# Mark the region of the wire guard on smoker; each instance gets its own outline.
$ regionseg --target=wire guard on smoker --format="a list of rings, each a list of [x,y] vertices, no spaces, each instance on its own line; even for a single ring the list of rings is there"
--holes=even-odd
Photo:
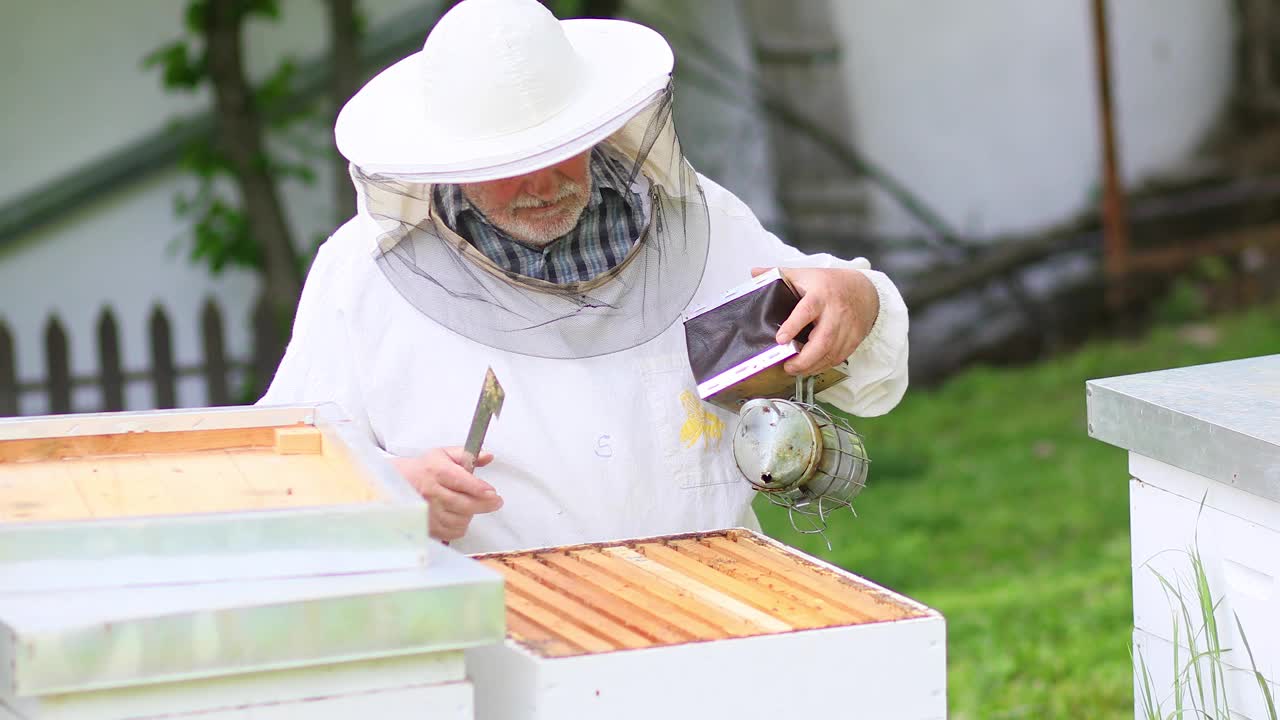
[[[865,486],[870,463],[862,436],[843,419],[832,415],[814,401],[814,378],[797,377],[795,397],[790,400],[762,398],[749,401],[742,406],[738,426],[733,439],[734,460],[750,485],[776,505],[786,508],[793,528],[801,533],[825,535],[828,515],[843,507],[853,512],[851,502]]]

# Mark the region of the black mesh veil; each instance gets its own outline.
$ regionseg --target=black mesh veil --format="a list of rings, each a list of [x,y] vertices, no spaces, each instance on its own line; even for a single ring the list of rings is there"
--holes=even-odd
[[[630,166],[628,179],[634,202],[640,202],[648,221],[627,256],[614,267],[584,281],[557,284],[518,275],[501,268],[447,226],[432,209],[432,185],[409,177],[367,174],[354,165],[351,171],[365,208],[381,227],[376,259],[382,271],[399,293],[421,312],[455,332],[488,346],[531,356],[578,359],[622,351],[653,339],[680,317],[700,283],[708,251],[709,222],[704,197],[693,169],[684,158],[672,121],[672,92],[670,86],[603,143],[604,149]]]

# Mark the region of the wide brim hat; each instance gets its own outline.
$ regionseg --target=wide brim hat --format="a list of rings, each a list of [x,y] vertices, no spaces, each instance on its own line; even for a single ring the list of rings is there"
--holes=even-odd
[[[366,173],[394,175],[429,183],[478,182],[520,175],[553,165],[583,152],[612,135],[666,90],[674,63],[672,50],[662,35],[642,25],[621,20],[579,19],[559,21],[536,0],[464,0],[442,17],[427,38],[423,50],[395,63],[370,80],[341,110],[334,131],[339,152]]]

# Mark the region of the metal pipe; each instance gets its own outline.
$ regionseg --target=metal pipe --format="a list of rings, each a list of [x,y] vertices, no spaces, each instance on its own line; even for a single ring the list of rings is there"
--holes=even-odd
[[[1108,26],[1105,0],[1093,0],[1092,6],[1099,116],[1102,138],[1104,195],[1102,214],[1104,237],[1104,270],[1107,283],[1107,303],[1114,313],[1120,311],[1125,303],[1125,282],[1129,267],[1130,240],[1126,212],[1126,202],[1121,177],[1115,128]]]

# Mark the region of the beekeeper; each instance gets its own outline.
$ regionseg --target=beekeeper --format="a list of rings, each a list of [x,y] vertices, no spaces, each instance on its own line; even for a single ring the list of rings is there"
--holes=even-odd
[[[421,50],[375,76],[343,109],[336,124],[337,146],[350,162],[359,211],[322,246],[307,278],[287,352],[262,404],[336,401],[429,502],[430,533],[466,552],[493,551],[756,524],[749,489],[733,462],[729,433],[735,416],[697,400],[683,335],[682,313],[750,279],[753,268],[780,267],[804,297],[778,333],[782,343],[813,322],[809,343],[786,365],[789,373],[814,373],[849,358],[851,378],[818,396],[856,415],[880,415],[895,406],[907,386],[907,312],[895,285],[863,259],[844,261],[824,254],[807,256],[774,238],[738,198],[693,170],[683,155],[671,120],[673,52],[661,35],[637,23],[589,19],[558,21],[536,0],[464,0],[438,22]],[[499,377],[507,398],[476,463],[461,450],[487,366]]]

